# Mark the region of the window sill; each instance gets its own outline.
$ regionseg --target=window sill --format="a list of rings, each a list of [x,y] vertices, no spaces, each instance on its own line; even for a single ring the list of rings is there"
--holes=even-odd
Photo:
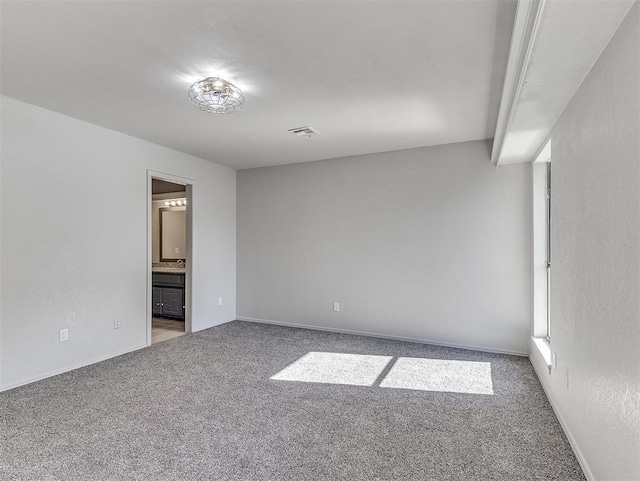
[[[538,350],[548,367],[549,373],[551,373],[552,367],[552,360],[551,347],[548,341],[544,338],[540,338],[534,337],[533,339],[534,343]]]

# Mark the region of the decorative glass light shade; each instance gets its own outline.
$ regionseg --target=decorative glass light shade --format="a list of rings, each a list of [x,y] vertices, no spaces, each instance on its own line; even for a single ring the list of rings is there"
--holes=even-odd
[[[201,110],[213,113],[219,113],[223,114],[232,113],[241,108],[244,102],[244,98],[240,89],[223,79],[216,77],[211,77],[194,83],[189,89],[189,98],[194,105]]]

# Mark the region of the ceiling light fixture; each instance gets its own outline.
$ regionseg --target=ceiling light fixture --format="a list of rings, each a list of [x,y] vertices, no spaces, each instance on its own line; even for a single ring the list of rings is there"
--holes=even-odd
[[[207,112],[225,114],[232,113],[242,108],[244,102],[244,98],[241,90],[234,85],[227,81],[218,77],[210,77],[196,82],[190,87],[188,92],[190,101],[199,109]]]
[[[164,202],[164,205],[168,207],[184,206],[188,205],[186,199],[177,199],[175,200],[168,200]]]

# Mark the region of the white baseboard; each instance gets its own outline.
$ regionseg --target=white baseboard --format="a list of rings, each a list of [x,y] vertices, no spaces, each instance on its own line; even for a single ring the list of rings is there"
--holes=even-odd
[[[529,357],[529,353],[517,351],[496,349],[479,346],[461,344],[447,343],[432,340],[398,336],[362,331],[334,328],[277,321],[245,317],[237,317],[238,321],[252,322],[307,329],[323,331],[372,337],[418,343],[435,345],[439,346],[502,354],[514,355],[518,356]]]
[[[595,477],[591,471],[585,458],[570,430],[564,418],[557,408],[544,383],[541,374],[536,366],[536,362],[532,358],[535,354],[531,354],[529,358],[545,394],[564,432],[575,455],[582,469],[585,476],[588,481],[595,481]]]
[[[146,344],[123,351],[96,358],[89,361],[85,361],[71,366],[56,370],[50,371],[45,374],[9,385],[5,386],[0,386],[0,392],[7,391],[22,386],[48,378],[84,367],[129,353],[135,351],[139,350],[148,346]]]
[[[191,333],[201,332],[201,331],[215,327],[231,322],[232,322],[237,319],[234,316],[234,318],[214,323],[214,324],[203,327],[200,328],[196,330],[192,330]]]

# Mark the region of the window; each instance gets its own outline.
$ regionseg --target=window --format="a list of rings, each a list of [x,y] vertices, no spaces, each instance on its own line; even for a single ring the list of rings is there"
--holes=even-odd
[[[546,227],[545,231],[546,237],[546,304],[546,339],[550,342],[551,336],[551,311],[550,307],[551,295],[551,162],[549,158],[546,163]]]
[[[551,269],[551,147],[548,142],[532,165],[533,221],[533,250],[532,267],[533,277],[532,281],[533,287],[532,317],[533,321],[533,337],[550,342],[552,331],[552,323],[550,305]]]

